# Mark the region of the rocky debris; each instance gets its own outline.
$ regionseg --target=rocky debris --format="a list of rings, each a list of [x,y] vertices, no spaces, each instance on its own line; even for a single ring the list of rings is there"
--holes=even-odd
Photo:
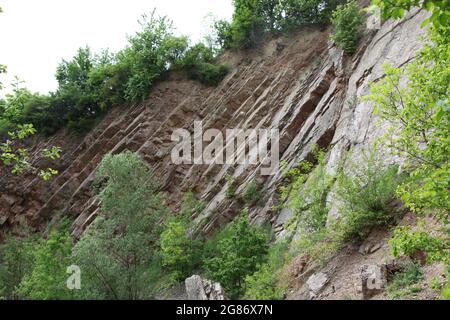
[[[313,274],[307,281],[307,285],[309,289],[310,298],[313,299],[317,297],[321,292],[327,284],[329,280],[329,278],[327,274],[321,272],[319,273]]]
[[[224,291],[222,287],[219,283],[215,282],[205,279],[198,275],[194,275],[185,280],[185,284],[188,300],[226,300]]]
[[[359,248],[359,253],[363,255],[366,255],[374,253],[382,248],[382,243],[368,243],[366,244],[362,244]]]
[[[362,299],[365,300],[369,299],[378,294],[383,292],[386,287],[387,283],[387,265],[363,265],[360,269],[360,274],[358,287],[362,295]]]

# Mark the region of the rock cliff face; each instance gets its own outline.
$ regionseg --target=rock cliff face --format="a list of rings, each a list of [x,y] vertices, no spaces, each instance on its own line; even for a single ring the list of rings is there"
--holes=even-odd
[[[277,189],[282,181],[281,170],[272,176],[260,176],[258,165],[174,165],[171,161],[171,151],[175,143],[171,139],[172,132],[179,127],[193,132],[194,121],[202,120],[204,129],[215,128],[224,132],[229,128],[278,128],[280,132],[280,159],[292,167],[302,160],[310,158],[312,146],[316,144],[330,150],[327,156],[328,170],[333,171],[342,157],[344,151],[350,150],[356,156],[386,129],[377,125],[372,106],[358,99],[368,93],[368,83],[382,77],[382,64],[386,61],[398,66],[410,62],[421,45],[420,38],[425,32],[419,25],[426,15],[420,11],[412,11],[404,21],[387,21],[377,30],[365,30],[356,55],[347,56],[329,41],[329,30],[305,29],[287,37],[274,39],[257,52],[243,53],[228,53],[221,58],[233,67],[232,72],[217,88],[209,88],[185,79],[180,75],[174,74],[167,80],[156,85],[144,103],[114,109],[85,137],[75,137],[61,132],[49,139],[38,137],[29,142],[33,153],[48,145],[57,145],[63,148],[63,156],[56,167],[62,173],[49,184],[29,176],[14,177],[0,170],[0,230],[3,232],[26,222],[33,228],[42,229],[55,216],[69,215],[75,219],[72,229],[75,236],[79,236],[97,214],[99,204],[91,189],[97,166],[106,153],[118,153],[125,150],[138,151],[152,168],[161,185],[161,190],[167,194],[171,206],[176,209],[183,193],[191,190],[207,203],[206,210],[199,216],[194,217],[198,233],[207,235],[234,218],[244,206],[239,198],[231,200],[226,197],[226,174],[235,176],[238,194],[243,191],[249,182],[256,179],[263,190],[264,204],[252,209],[250,215],[254,223],[271,222],[278,233],[282,233],[291,213],[287,210],[278,211],[273,208],[277,203]],[[331,214],[338,214],[334,208]]]

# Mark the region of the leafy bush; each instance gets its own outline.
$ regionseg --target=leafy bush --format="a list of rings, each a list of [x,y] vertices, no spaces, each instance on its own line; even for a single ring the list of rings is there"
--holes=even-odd
[[[398,168],[394,166],[386,168],[377,157],[376,146],[372,152],[357,163],[353,161],[347,161],[345,170],[340,166],[336,177],[327,173],[324,158],[324,153],[319,151],[315,152],[318,162],[316,166],[309,162],[302,162],[299,167],[290,171],[287,176],[292,180],[290,186],[282,189],[282,198],[289,198],[288,206],[293,209],[295,214],[290,223],[294,228],[296,239],[291,248],[299,255],[306,255],[321,263],[325,263],[348,241],[361,241],[374,226],[386,225],[393,217],[387,204],[395,197],[395,191],[402,178],[397,174]],[[331,191],[334,203],[338,204],[339,218],[335,219],[329,219],[329,210],[327,206],[327,199]]]
[[[107,181],[106,186],[100,194],[102,213],[83,235],[73,250],[73,258],[83,271],[84,286],[80,293],[81,298],[96,299],[140,299],[151,298],[154,293],[156,283],[161,277],[161,264],[158,253],[161,230],[160,223],[167,214],[167,210],[161,197],[157,195],[157,187],[146,165],[137,154],[128,152],[118,155],[106,155],[99,167],[98,172],[99,178]]]
[[[229,67],[225,65],[216,65],[209,63],[198,63],[193,67],[188,70],[188,74],[191,79],[196,80],[205,85],[210,86],[217,86],[229,72]]]
[[[444,300],[450,300],[450,283],[447,283],[444,287],[441,292],[441,298]]]
[[[245,294],[244,299],[255,300],[282,300],[284,297],[284,292],[285,288],[279,285],[279,271],[285,262],[286,256],[286,252],[288,248],[288,243],[283,241],[271,246],[267,255],[267,262],[264,263],[258,266],[258,270],[251,275],[245,278]]]
[[[391,253],[394,257],[398,257],[404,255],[411,257],[416,253],[420,251],[426,253],[428,262],[441,261],[449,260],[449,252],[448,254],[449,241],[442,238],[433,236],[424,230],[413,230],[409,227],[405,226],[403,227],[399,227],[395,229],[394,234],[390,240],[388,241]]]
[[[215,54],[212,48],[208,47],[202,43],[199,43],[189,48],[175,63],[175,69],[186,70],[188,77],[205,85],[212,86],[217,86],[229,72],[229,67],[224,65],[218,65],[214,64],[215,58]]]
[[[331,37],[345,52],[351,54],[355,52],[357,47],[360,27],[361,27],[364,21],[364,17],[360,10],[356,1],[351,1],[344,5],[339,5],[333,13],[332,18],[332,22],[335,28],[334,34]]]
[[[217,246],[212,249],[214,256],[205,260],[204,264],[209,277],[221,283],[224,287],[228,295],[232,298],[236,298],[242,295],[245,291],[245,277],[253,273],[257,270],[257,266],[263,262],[268,250],[269,235],[264,229],[253,226],[249,223],[248,213],[244,211],[242,215],[229,224],[224,231],[224,235],[220,240],[216,242]]]
[[[162,264],[168,271],[172,273],[171,278],[176,281],[183,280],[192,273],[194,269],[200,266],[202,253],[202,243],[192,238],[190,234],[189,225],[190,220],[193,213],[200,214],[204,206],[202,202],[197,200],[192,193],[186,193],[182,206],[180,210],[180,215],[169,220],[166,224],[165,229],[161,236],[160,240]]]
[[[0,119],[0,137],[4,137],[8,135],[6,134],[11,131],[15,128],[15,126],[12,122],[7,119]]]
[[[4,99],[0,100],[0,136],[6,136],[8,132],[16,127],[20,124],[23,124],[22,117],[23,112],[26,104],[29,99],[33,96],[31,92],[23,86],[23,82],[16,78],[11,85],[11,92],[7,93]]]
[[[408,263],[401,272],[396,273],[391,283],[388,285],[387,290],[388,295],[393,299],[406,298],[413,294],[421,291],[422,289],[420,283],[423,279],[423,275],[422,271],[419,266],[413,263]]]
[[[22,280],[18,289],[18,293],[20,296],[32,299],[48,300],[59,299],[73,299],[75,294],[66,287],[67,272],[66,274],[67,267],[71,265],[70,257],[72,246],[72,240],[69,234],[65,231],[52,231],[49,235],[47,240],[40,241],[33,249],[34,261],[31,273],[25,275]]]
[[[171,273],[174,280],[184,280],[199,264],[199,259],[201,256],[201,242],[189,238],[189,232],[188,225],[185,221],[174,219],[167,222],[165,231],[161,234],[161,247],[162,265]]]
[[[24,297],[18,294],[18,288],[25,276],[30,274],[32,270],[34,262],[34,255],[37,242],[35,237],[19,237],[11,235],[8,235],[3,243],[0,247],[0,299],[13,300],[24,298]]]
[[[341,233],[331,226],[315,232],[305,233],[301,234],[299,238],[295,240],[292,246],[294,252],[298,253],[298,255],[306,255],[310,257],[315,261],[324,264],[337,252],[341,249],[344,243],[342,239]]]
[[[291,180],[291,184],[289,188],[289,199],[288,206],[295,212],[296,221],[300,224],[300,228],[305,232],[311,232],[318,231],[325,227],[328,215],[328,209],[326,203],[327,195],[335,179],[326,172],[326,161],[324,152],[319,150],[315,150],[314,154],[317,162],[317,166],[307,161],[302,162],[298,168],[291,170],[288,174]]]
[[[227,182],[227,185],[226,196],[228,199],[232,199],[236,197],[236,190],[237,186],[236,185],[236,181],[234,177],[230,175],[227,175],[225,178]]]
[[[260,203],[262,196],[259,184],[256,180],[251,180],[244,191],[243,198],[247,206],[251,207]]]
[[[231,27],[234,47],[243,48],[249,48],[254,47],[260,39],[264,32],[264,18],[259,14],[260,2],[253,0],[234,0],[234,12]]]
[[[206,204],[202,201],[197,199],[194,194],[193,192],[188,192],[184,195],[182,204],[180,210],[180,218],[190,221],[193,215],[199,215],[205,208]]]
[[[57,99],[53,96],[47,96],[43,95],[35,94],[26,102],[24,107],[23,114],[23,123],[32,123],[38,132],[48,136],[53,134],[59,129],[64,126],[66,122],[65,117],[61,112],[57,112]]]
[[[358,160],[359,164],[353,162],[349,162],[347,167],[338,174],[337,183],[337,187],[335,193],[336,200],[339,205],[339,211],[341,216],[340,220],[336,222],[336,227],[339,228],[344,241],[360,241],[373,227],[387,225],[393,218],[388,206],[389,202],[395,198],[395,193],[402,180],[402,176],[398,174],[398,166],[391,166],[387,168],[381,161],[378,154],[374,151],[369,154],[364,154],[363,159]]]

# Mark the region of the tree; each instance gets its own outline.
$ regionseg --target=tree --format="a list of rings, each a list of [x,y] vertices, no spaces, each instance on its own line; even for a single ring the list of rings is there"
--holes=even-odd
[[[424,23],[432,22],[436,26],[447,27],[449,23],[450,19],[450,11],[449,13],[450,1],[448,0],[372,0],[372,4],[380,8],[383,18],[402,18],[407,11],[414,7],[420,7],[428,11],[432,14]]]
[[[231,25],[228,21],[224,20],[219,20],[214,23],[214,28],[216,35],[215,39],[216,44],[219,48],[224,50],[229,49],[231,49],[233,44],[233,37],[232,32]]]
[[[267,232],[264,229],[250,225],[248,215],[248,211],[245,210],[241,216],[237,218],[224,229],[223,234],[217,244],[217,248],[213,249],[214,256],[206,259],[205,263],[205,267],[210,277],[222,284],[231,298],[236,298],[242,295],[245,291],[244,280],[246,276],[255,272],[259,263],[263,263],[268,250],[269,237]]]
[[[17,125],[22,123],[22,117],[25,105],[32,95],[30,91],[23,86],[23,81],[22,81],[16,77],[11,84],[12,93],[5,93],[5,97],[0,103],[0,119],[2,123],[0,125],[0,135],[4,135],[15,128]]]
[[[146,165],[136,153],[127,152],[119,155],[107,155],[101,163],[98,169],[98,177],[107,181],[105,189],[100,193],[101,207],[101,214],[85,233],[75,247],[72,256],[83,272],[84,285],[80,293],[81,298],[112,299],[147,299],[153,296],[155,288],[155,283],[159,278],[160,263],[158,254],[159,242],[162,221],[167,213],[163,200],[157,193],[157,187]]]
[[[217,35],[217,41],[223,49],[233,48],[242,48],[246,49],[254,47],[262,40],[266,34],[274,34],[291,30],[298,27],[308,25],[325,25],[329,23],[332,12],[338,4],[345,3],[345,0],[334,0],[330,1],[316,0],[234,0],[234,13],[231,23],[224,21],[217,22],[215,26]]]
[[[90,47],[86,47],[84,48],[79,48],[77,54],[69,61],[63,60],[58,67],[56,73],[56,78],[58,82],[60,91],[67,87],[75,87],[81,90],[85,90],[86,88],[90,70],[94,67],[95,62]]]
[[[139,21],[142,29],[133,36],[129,38],[129,47],[123,50],[119,55],[119,61],[130,68],[131,75],[127,83],[125,93],[127,100],[132,101],[138,101],[146,98],[150,88],[154,83],[165,75],[170,66],[170,61],[174,61],[178,55],[186,49],[188,45],[187,39],[183,37],[179,38],[174,37],[173,32],[172,22],[165,17],[159,17],[154,10],[149,16],[143,15],[142,19]]]
[[[258,8],[259,0],[235,0],[233,2],[235,9],[231,26],[234,45],[241,48],[249,48],[254,47],[261,38],[265,31],[264,18],[263,16],[258,15],[259,7]]]
[[[434,209],[441,213],[441,217],[447,220],[450,207],[450,106],[449,98],[450,67],[450,28],[437,26],[432,28],[430,35],[431,43],[426,44],[415,60],[405,68],[395,68],[385,64],[386,76],[377,83],[371,84],[371,94],[366,98],[375,104],[376,111],[379,116],[391,124],[391,128],[386,137],[385,141],[390,148],[408,161],[406,169],[410,172],[410,180],[401,186],[398,192],[408,207],[417,212],[423,212],[427,209]],[[403,85],[404,78],[408,79],[407,85]]]
[[[332,15],[332,22],[335,28],[334,34],[331,37],[338,45],[340,47],[347,53],[352,54],[356,51],[358,42],[360,28],[364,21],[364,17],[360,10],[356,1],[351,1],[344,5],[339,5]]]
[[[70,256],[72,247],[72,240],[67,231],[51,231],[47,240],[40,240],[33,251],[34,261],[31,273],[24,276],[18,290],[19,295],[25,298],[43,300],[70,299],[74,298],[74,292],[68,289],[66,285],[66,281],[68,276],[66,272],[68,267],[72,264],[70,260]]]

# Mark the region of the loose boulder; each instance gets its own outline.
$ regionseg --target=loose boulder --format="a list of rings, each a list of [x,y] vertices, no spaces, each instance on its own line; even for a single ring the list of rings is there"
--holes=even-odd
[[[224,291],[222,287],[219,283],[215,282],[205,279],[198,275],[193,275],[193,276],[185,280],[185,284],[188,300],[225,300],[225,295]]]
[[[307,283],[309,290],[310,298],[312,299],[318,296],[320,292],[321,292],[328,282],[329,280],[328,276],[324,273],[320,272],[320,273],[313,274],[308,280]]]

